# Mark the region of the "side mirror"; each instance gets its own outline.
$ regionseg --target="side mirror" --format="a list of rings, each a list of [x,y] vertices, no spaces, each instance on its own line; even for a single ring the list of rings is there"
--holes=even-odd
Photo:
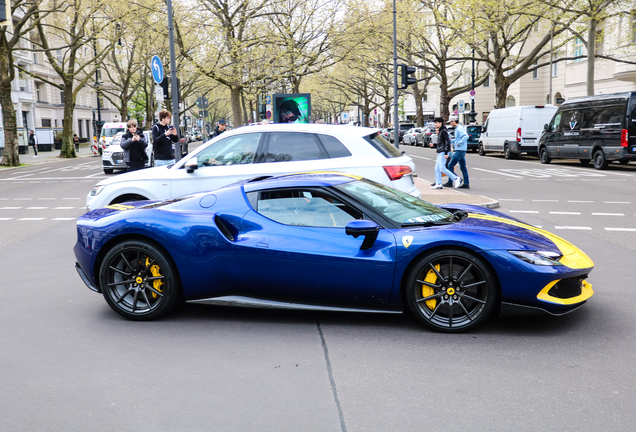
[[[357,238],[361,235],[366,236],[360,248],[362,250],[368,249],[372,247],[374,243],[377,238],[380,228],[378,224],[372,221],[366,220],[353,220],[348,223],[345,228],[346,230],[346,234]]]
[[[544,126],[544,131],[547,132],[549,131],[549,126],[550,125],[546,124]]]
[[[195,170],[198,169],[198,161],[196,157],[194,157],[190,159],[185,163],[186,172],[191,173]]]

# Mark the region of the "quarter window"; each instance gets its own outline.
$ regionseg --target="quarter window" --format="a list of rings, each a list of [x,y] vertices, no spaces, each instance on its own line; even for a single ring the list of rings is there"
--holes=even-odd
[[[335,158],[351,156],[350,152],[339,140],[332,136],[326,135],[317,135],[320,141],[324,147],[328,154],[330,158]]]

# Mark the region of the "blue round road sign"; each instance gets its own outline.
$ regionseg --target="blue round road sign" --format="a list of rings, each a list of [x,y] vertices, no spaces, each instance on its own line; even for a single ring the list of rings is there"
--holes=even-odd
[[[153,56],[151,62],[151,71],[154,79],[157,84],[161,84],[163,80],[164,76],[164,72],[162,63],[159,57],[157,56]]]

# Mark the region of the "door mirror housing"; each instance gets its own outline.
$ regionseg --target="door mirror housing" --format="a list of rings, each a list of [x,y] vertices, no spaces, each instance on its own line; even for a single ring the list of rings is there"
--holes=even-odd
[[[195,170],[198,169],[198,161],[196,157],[194,157],[190,159],[185,163],[186,172],[191,173]]]
[[[345,226],[346,234],[357,238],[361,235],[365,237],[360,249],[363,250],[371,248],[378,236],[380,226],[375,222],[367,220],[352,220]]]
[[[550,128],[549,125],[550,124],[545,124],[544,127],[544,131],[547,132],[548,132]]]

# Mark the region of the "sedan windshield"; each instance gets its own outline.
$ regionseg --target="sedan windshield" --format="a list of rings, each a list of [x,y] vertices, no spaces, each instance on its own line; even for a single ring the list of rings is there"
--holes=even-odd
[[[347,194],[352,196],[360,201],[365,203],[375,210],[396,223],[400,226],[430,225],[452,222],[453,216],[450,212],[395,189],[364,179],[344,184],[338,187],[345,190]]]

